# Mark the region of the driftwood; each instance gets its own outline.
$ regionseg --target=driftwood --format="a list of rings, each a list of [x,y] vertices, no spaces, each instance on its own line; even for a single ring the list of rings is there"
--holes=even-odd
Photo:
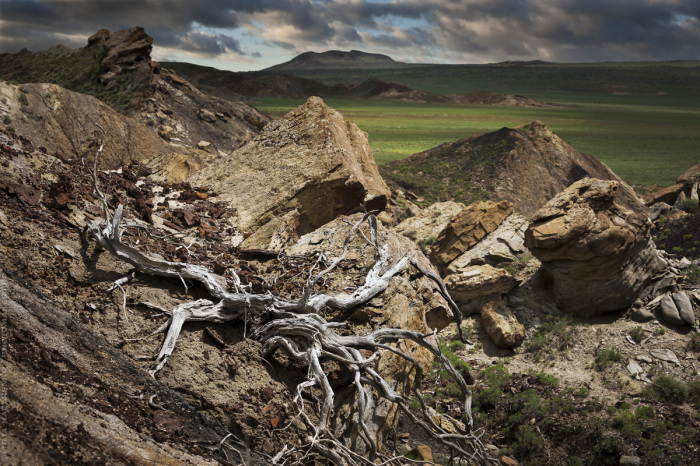
[[[322,317],[328,309],[350,310],[369,301],[387,289],[391,279],[409,267],[413,267],[436,282],[453,309],[457,320],[461,320],[459,310],[447,293],[439,277],[419,265],[415,258],[405,256],[388,266],[389,255],[388,246],[379,244],[376,217],[371,213],[364,215],[347,234],[342,253],[320,272],[312,274],[314,268],[322,262],[323,254],[310,272],[302,297],[296,301],[286,300],[269,293],[257,294],[247,291],[234,273],[230,292],[227,280],[199,265],[173,262],[148,256],[138,249],[122,242],[120,226],[124,208],[120,204],[112,216],[106,211],[106,220],[101,224],[89,224],[90,231],[99,244],[118,259],[131,265],[140,273],[152,276],[177,278],[186,286],[187,281],[198,283],[209,293],[211,299],[201,299],[181,304],[166,313],[172,316],[157,332],[168,332],[150,374],[155,375],[166,363],[174,349],[183,325],[189,321],[225,322],[241,319],[247,313],[256,313],[269,319],[251,334],[263,344],[263,357],[279,350],[308,367],[308,378],[297,387],[294,400],[299,408],[299,415],[313,432],[306,446],[282,450],[273,458],[274,462],[304,464],[319,455],[338,464],[373,464],[376,460],[387,464],[399,461],[380,454],[369,421],[377,396],[396,403],[403,412],[421,426],[436,440],[447,446],[457,457],[484,464],[497,464],[488,454],[479,438],[479,432],[474,430],[471,412],[471,391],[461,375],[440,352],[435,335],[399,329],[378,329],[366,335],[345,337],[334,330],[342,324],[327,321]],[[447,432],[430,417],[421,392],[422,368],[416,360],[391,343],[409,340],[429,350],[454,378],[461,390],[463,401],[463,419],[467,429],[460,432]],[[334,393],[321,364],[322,358],[335,360],[352,374],[358,413],[356,421],[362,438],[368,447],[369,457],[359,455],[349,449],[331,433],[329,428],[334,404]],[[356,234],[361,234],[375,249],[375,263],[366,275],[365,282],[350,294],[333,295],[315,292],[316,285],[345,258],[350,240]],[[423,408],[423,417],[417,417],[408,407],[408,399],[392,389],[390,385],[373,367],[375,360],[385,351],[393,352],[410,363],[415,374],[413,389]],[[321,411],[316,414],[317,422],[312,422],[302,396],[313,387],[319,389],[322,395]],[[366,222],[370,225],[370,238],[365,237],[359,227]],[[360,350],[371,350],[371,357],[363,357]],[[95,192],[100,194],[95,176]]]

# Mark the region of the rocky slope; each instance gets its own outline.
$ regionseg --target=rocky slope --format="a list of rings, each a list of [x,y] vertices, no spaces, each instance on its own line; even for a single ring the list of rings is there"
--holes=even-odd
[[[27,51],[0,55],[0,78],[20,83],[53,83],[70,90],[94,96],[124,115],[128,115],[171,143],[177,152],[197,152],[199,142],[210,143],[203,145],[206,153],[216,156],[240,146],[264,126],[269,119],[246,104],[208,96],[171,71],[164,69],[150,57],[153,40],[141,27],[111,33],[106,30],[100,30],[88,39],[88,46],[77,50],[69,50],[64,47],[55,47],[46,51],[32,53]],[[16,118],[14,127],[20,129]]]
[[[477,136],[446,144],[398,161],[393,161],[380,167],[382,175],[389,185],[398,189],[408,190],[423,198],[428,203],[449,200],[468,203],[478,200],[488,199],[496,201],[507,200],[513,203],[515,211],[526,217],[531,216],[550,199],[574,182],[586,177],[614,180],[620,183],[620,200],[625,205],[635,205],[637,197],[633,190],[600,161],[569,146],[542,123],[536,120],[530,124],[516,129],[504,128],[495,132]]]
[[[392,327],[429,334],[451,323],[454,316],[438,285],[420,270],[432,270],[429,262],[409,240],[389,230],[347,236],[364,214],[345,215],[364,202],[370,208],[381,207],[388,195],[369,153],[365,135],[318,99],[313,99],[250,143],[250,149],[270,150],[276,142],[282,162],[299,151],[308,158],[315,150],[320,158],[318,167],[303,166],[307,175],[325,173],[327,178],[309,182],[310,194],[291,195],[275,209],[280,216],[288,201],[305,197],[311,204],[294,204],[308,222],[285,242],[285,252],[235,247],[243,236],[239,226],[258,219],[227,197],[227,183],[216,186],[205,171],[199,177],[207,186],[159,183],[135,162],[116,170],[95,172],[101,193],[94,191],[91,164],[37,147],[16,133],[0,132],[0,251],[3,257],[0,293],[8,309],[3,316],[13,329],[7,342],[7,358],[2,358],[10,410],[6,421],[10,450],[3,451],[5,464],[25,461],[147,463],[171,464],[237,461],[264,463],[285,447],[307,444],[310,426],[298,422],[295,388],[308,374],[306,366],[281,350],[263,356],[263,344],[250,335],[272,317],[250,311],[241,323],[185,323],[174,352],[154,381],[146,373],[161,344],[160,338],[144,338],[168,322],[168,314],[181,303],[202,303],[207,291],[191,282],[134,272],[131,266],[99,247],[87,233],[86,224],[99,222],[121,205],[126,214],[121,240],[157,261],[207,267],[232,289],[262,296],[277,295],[291,303],[301,299],[310,271],[337,257],[337,270],[313,288],[345,299],[349,290],[366,285],[365,276],[377,259],[378,246],[365,238],[375,238],[393,271],[385,293],[371,294],[360,307],[327,307],[325,315],[345,338]],[[336,396],[331,428],[346,445],[363,454],[376,455],[370,444],[381,446],[396,421],[397,405],[377,398],[362,434],[353,420],[367,400],[358,401],[343,362],[321,359]],[[416,373],[414,363],[429,371],[432,357],[428,351],[410,343],[400,344],[412,355],[405,360],[389,352],[371,357],[373,372],[399,394],[409,394]],[[278,166],[263,164],[254,170],[270,172],[245,188],[258,196],[252,208],[274,206],[281,196],[266,183],[279,173]],[[406,264],[406,254],[415,258],[417,268]],[[308,448],[288,452],[301,458]],[[374,176],[375,187],[362,185]],[[306,398],[305,406],[314,407],[313,398]],[[326,201],[318,213],[314,210],[319,201]],[[298,184],[299,174],[285,181]],[[363,348],[356,356],[370,357]]]

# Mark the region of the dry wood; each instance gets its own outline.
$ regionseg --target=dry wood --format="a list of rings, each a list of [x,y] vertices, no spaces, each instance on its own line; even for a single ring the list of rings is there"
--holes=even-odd
[[[438,276],[420,265],[413,257],[405,256],[388,267],[389,249],[378,242],[377,221],[373,213],[368,213],[352,227],[346,237],[341,255],[337,257],[324,269],[308,278],[302,298],[294,302],[268,293],[257,294],[247,291],[234,274],[233,292],[228,290],[226,279],[199,265],[172,262],[149,256],[122,241],[120,226],[124,208],[120,204],[112,216],[101,225],[89,224],[90,230],[101,246],[121,261],[131,264],[138,272],[153,276],[170,277],[199,283],[213,299],[200,299],[178,305],[169,313],[171,317],[158,331],[168,331],[151,373],[155,375],[165,364],[174,350],[183,325],[188,321],[224,322],[240,319],[249,311],[270,317],[268,321],[256,329],[252,336],[262,342],[264,357],[280,350],[308,367],[307,380],[297,386],[294,400],[300,410],[299,414],[314,433],[305,447],[291,448],[275,456],[276,461],[283,464],[304,464],[317,454],[336,463],[352,465],[381,461],[390,463],[394,460],[381,455],[374,441],[376,434],[369,422],[375,406],[375,397],[384,398],[397,404],[402,411],[425,429],[436,440],[449,447],[458,457],[485,464],[497,464],[489,456],[473,426],[471,411],[471,391],[460,374],[440,351],[434,335],[399,329],[378,329],[366,335],[344,336],[334,330],[343,324],[328,322],[322,317],[327,309],[350,310],[369,301],[386,290],[392,278],[412,266],[437,283],[459,322],[462,317]],[[463,397],[463,416],[466,427],[464,431],[448,432],[434,422],[429,414],[420,390],[423,373],[419,362],[396,347],[395,342],[410,340],[431,352],[457,382]],[[329,431],[334,405],[334,392],[321,364],[323,358],[335,360],[353,374],[358,414],[356,419],[361,437],[368,446],[369,457],[362,456],[350,450]],[[375,252],[375,263],[366,275],[365,282],[350,294],[333,295],[315,292],[316,285],[345,258],[350,240],[358,232],[372,245]],[[372,367],[384,352],[392,352],[409,362],[415,374],[412,390],[422,405],[423,417],[417,417],[408,407],[408,398],[398,392]],[[304,398],[314,387],[322,392],[321,406],[315,424],[305,410]],[[369,226],[370,238],[366,237],[359,227],[366,222]],[[361,350],[371,350],[371,357],[363,357]]]

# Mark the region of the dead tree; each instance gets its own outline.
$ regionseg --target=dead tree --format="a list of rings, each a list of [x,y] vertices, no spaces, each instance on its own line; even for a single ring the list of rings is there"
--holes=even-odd
[[[234,272],[230,287],[226,279],[199,265],[171,262],[150,256],[122,241],[120,226],[124,208],[120,204],[112,216],[105,210],[105,222],[89,224],[90,231],[99,244],[119,260],[130,264],[139,272],[150,276],[171,277],[179,280],[186,286],[186,281],[197,283],[207,291],[211,299],[200,299],[178,305],[168,313],[171,318],[156,332],[167,332],[152,371],[152,376],[163,367],[172,353],[183,325],[189,321],[227,322],[241,319],[247,313],[256,313],[267,318],[266,322],[257,328],[251,335],[262,343],[263,357],[281,350],[294,360],[308,366],[308,378],[297,386],[294,401],[299,409],[299,415],[313,432],[306,445],[282,451],[272,459],[279,464],[304,464],[317,454],[339,464],[374,464],[375,460],[386,464],[396,461],[380,454],[369,420],[377,397],[389,400],[434,438],[448,447],[459,458],[483,464],[496,464],[480,440],[480,431],[474,430],[471,409],[471,392],[465,381],[431,340],[435,341],[434,335],[399,329],[378,329],[366,335],[343,336],[335,331],[342,323],[329,322],[322,317],[326,310],[349,310],[366,303],[386,290],[392,278],[411,266],[435,281],[459,320],[459,310],[451,299],[438,276],[422,267],[413,257],[405,256],[390,266],[388,247],[379,243],[376,217],[371,213],[364,215],[347,234],[341,255],[334,259],[329,266],[314,275],[311,271],[301,298],[295,301],[281,298],[270,293],[251,293],[243,287]],[[466,428],[461,431],[448,432],[431,419],[420,389],[423,373],[418,361],[391,343],[408,339],[428,350],[448,371],[460,387],[463,403],[463,418]],[[321,365],[321,358],[332,359],[351,373],[356,394],[358,430],[370,453],[368,458],[352,451],[333,435],[329,427],[334,403],[334,392]],[[364,283],[349,294],[332,295],[315,291],[317,283],[345,258],[351,238],[361,232],[360,225],[369,224],[370,238],[365,237],[375,251],[374,264],[367,273]],[[423,416],[417,416],[408,407],[408,398],[392,389],[390,385],[373,367],[381,352],[395,353],[410,364],[415,374],[412,390],[421,403]],[[322,404],[313,423],[301,396],[312,388],[319,389],[322,394]],[[94,175],[95,192],[104,200]],[[371,356],[365,358],[360,350],[370,350]]]

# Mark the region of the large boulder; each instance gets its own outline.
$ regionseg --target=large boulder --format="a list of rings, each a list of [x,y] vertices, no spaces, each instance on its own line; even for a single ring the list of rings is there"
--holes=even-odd
[[[586,178],[575,183],[559,194],[537,212],[526,232],[525,243],[530,252],[543,263],[543,271],[550,275],[556,304],[561,310],[585,317],[629,307],[656,273],[661,271],[665,265],[658,257],[654,244],[650,239],[650,223],[645,210],[641,208],[636,212],[618,203],[618,182]]]
[[[477,201],[466,208],[452,218],[449,223],[440,233],[431,247],[430,259],[437,265],[447,265],[461,254],[476,244],[487,235],[498,228],[505,218],[513,212],[513,205],[508,201],[501,201],[497,203],[490,201]]]
[[[472,301],[478,304],[482,298],[494,296],[499,296],[509,292],[516,287],[518,283],[517,279],[508,273],[503,269],[494,267],[489,265],[473,265],[465,268],[462,272],[449,275],[444,280],[446,286],[452,298],[466,310],[474,307],[469,305]]]
[[[502,298],[498,298],[488,302],[481,308],[482,324],[486,332],[495,344],[501,348],[515,348],[521,345],[525,337],[525,330],[523,325],[519,322],[514,314],[505,304]]]
[[[426,208],[419,211],[415,216],[407,218],[401,222],[395,227],[396,231],[408,237],[418,243],[432,243],[449,223],[452,218],[466,208],[465,204],[452,201],[433,203]]]
[[[309,232],[340,215],[364,209],[381,210],[385,208],[390,192],[378,171],[365,133],[335,110],[329,107],[318,97],[311,97],[307,102],[288,113],[285,117],[266,126],[259,135],[240,149],[206,167],[198,174],[197,183],[212,185],[219,194],[219,199],[229,202],[238,210],[238,228],[251,233],[293,211],[298,211],[295,230],[298,235]],[[268,247],[268,237],[258,238],[249,247]]]
[[[447,273],[459,273],[471,265],[487,264],[496,265],[505,262],[513,262],[527,252],[524,242],[525,231],[530,223],[525,218],[513,212],[497,228],[472,247],[452,261],[447,268]]]

